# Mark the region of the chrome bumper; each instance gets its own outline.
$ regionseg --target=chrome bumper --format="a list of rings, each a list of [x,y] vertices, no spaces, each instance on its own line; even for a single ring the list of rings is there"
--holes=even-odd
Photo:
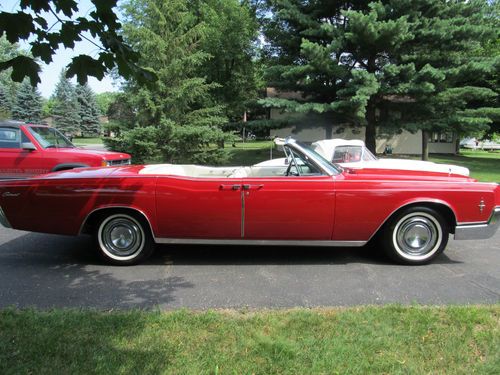
[[[0,206],[0,224],[7,228],[12,228],[9,222],[6,217],[4,212],[2,208]]]
[[[456,226],[455,230],[454,239],[459,240],[467,240],[486,239],[492,237],[495,233],[500,225],[500,208],[498,205],[493,211],[487,223],[475,224],[468,224],[460,225]]]

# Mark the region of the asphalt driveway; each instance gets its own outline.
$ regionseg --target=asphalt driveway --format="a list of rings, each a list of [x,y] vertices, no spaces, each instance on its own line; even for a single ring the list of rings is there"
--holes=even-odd
[[[161,246],[146,264],[132,267],[112,267],[101,263],[91,250],[93,244],[90,236],[70,237],[22,232],[0,228],[0,308],[9,306],[46,308],[57,307],[87,307],[101,309],[146,308],[261,308],[332,306],[397,303],[448,304],[496,303],[500,301],[500,232],[491,239],[482,241],[450,241],[447,251],[431,265],[416,267],[394,265],[374,253],[374,249],[286,247]]]

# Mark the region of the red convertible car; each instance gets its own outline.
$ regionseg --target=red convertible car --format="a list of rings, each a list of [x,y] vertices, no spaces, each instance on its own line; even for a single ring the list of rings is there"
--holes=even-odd
[[[306,146],[289,138],[283,146],[291,159],[286,166],[220,167],[164,164],[160,165],[87,168],[51,173],[24,180],[0,181],[0,221],[4,226],[22,230],[73,235],[88,233],[95,235],[98,252],[109,262],[119,265],[136,264],[151,254],[155,243],[191,243],[265,245],[342,246],[362,246],[372,240],[380,241],[387,254],[398,262],[408,264],[425,264],[445,250],[450,232],[457,239],[478,239],[491,237],[500,224],[500,186],[495,183],[481,183],[465,176],[434,172],[386,170],[358,170],[344,169],[329,162]]]

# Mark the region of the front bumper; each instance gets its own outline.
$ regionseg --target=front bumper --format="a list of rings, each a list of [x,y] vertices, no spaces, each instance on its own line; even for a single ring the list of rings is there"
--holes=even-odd
[[[487,223],[473,224],[465,224],[456,226],[455,230],[454,239],[459,240],[468,240],[487,239],[493,236],[497,230],[500,225],[500,206],[494,207],[494,209]]]
[[[6,217],[4,212],[2,208],[0,206],[0,224],[7,228],[12,228],[12,227]]]

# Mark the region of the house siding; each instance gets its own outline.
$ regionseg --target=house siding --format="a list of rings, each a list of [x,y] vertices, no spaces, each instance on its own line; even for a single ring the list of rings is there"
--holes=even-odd
[[[365,139],[365,131],[364,127],[357,127],[337,125],[333,125],[332,117],[327,114],[295,114],[283,113],[280,109],[271,108],[270,115],[270,119],[285,119],[290,123],[289,127],[271,130],[270,135],[273,136],[284,137],[291,136],[303,142],[312,142],[323,139],[339,138],[350,139]],[[376,141],[376,153],[383,153],[387,146],[391,147],[393,153],[397,154],[420,155],[422,152],[422,136],[420,130],[415,133],[405,131],[387,138],[378,138]],[[429,153],[456,154],[456,135],[453,135],[452,142],[429,142]]]

